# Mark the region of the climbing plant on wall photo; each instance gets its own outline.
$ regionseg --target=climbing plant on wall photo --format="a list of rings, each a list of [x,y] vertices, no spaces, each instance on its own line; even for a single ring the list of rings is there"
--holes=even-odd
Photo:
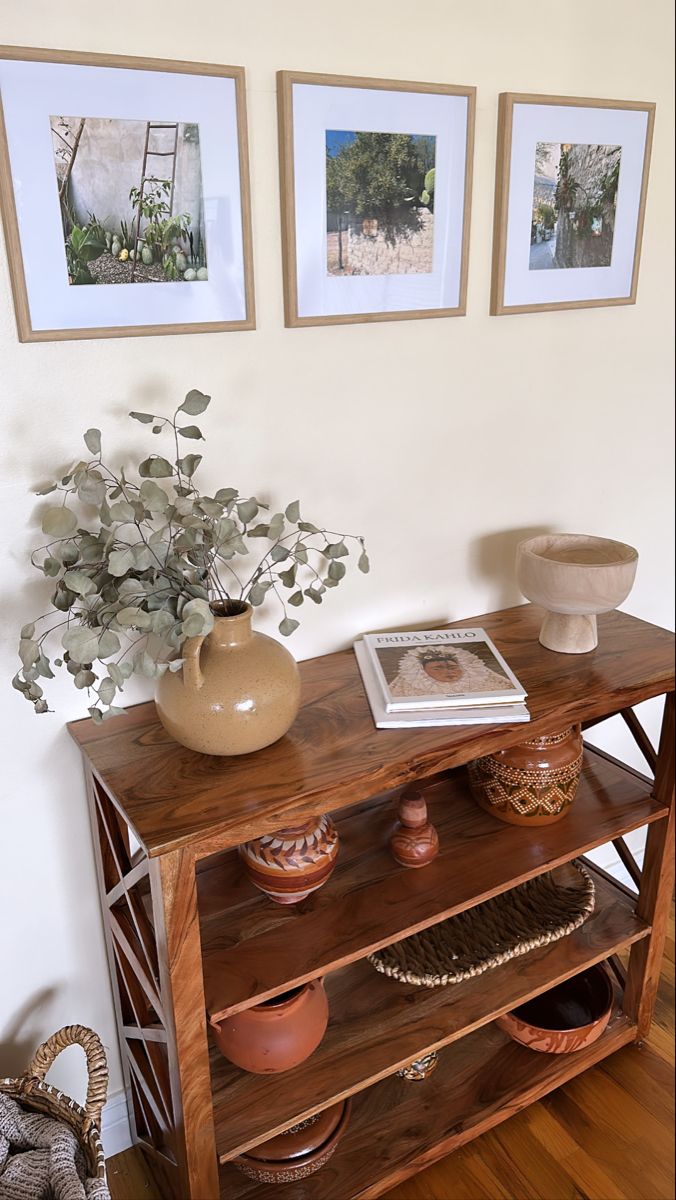
[[[654,103],[503,93],[500,97],[496,175],[496,202],[491,309],[492,315],[564,308],[635,303],[655,111]]]
[[[607,266],[611,265],[622,146],[538,142],[536,146],[529,265],[530,270]]]
[[[56,175],[69,283],[79,285],[204,280],[208,278],[199,131],[198,124],[173,121],[141,121],[59,116],[50,117]]]

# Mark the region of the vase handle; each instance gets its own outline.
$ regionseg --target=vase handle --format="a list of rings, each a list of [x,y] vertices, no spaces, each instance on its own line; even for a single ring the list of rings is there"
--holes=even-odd
[[[182,670],[184,686],[192,690],[200,690],[205,682],[200,666],[200,654],[202,645],[205,639],[205,634],[186,639],[182,647],[181,653],[183,660],[183,666]]]

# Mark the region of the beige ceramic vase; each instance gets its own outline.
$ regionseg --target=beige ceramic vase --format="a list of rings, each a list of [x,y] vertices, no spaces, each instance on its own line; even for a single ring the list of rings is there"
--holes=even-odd
[[[300,701],[300,679],[297,665],[292,655],[276,640],[251,630],[252,607],[244,602],[230,602],[227,606],[214,607],[215,623],[209,635],[187,639],[182,648],[183,669],[176,673],[168,672],[159,680],[156,691],[156,705],[159,718],[169,734],[189,749],[209,755],[232,756],[254,752],[278,740],[288,731],[297,714]]]

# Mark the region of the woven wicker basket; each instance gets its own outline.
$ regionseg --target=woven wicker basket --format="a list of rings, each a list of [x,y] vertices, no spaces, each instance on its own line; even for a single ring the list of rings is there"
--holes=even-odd
[[[98,1179],[105,1179],[104,1153],[100,1135],[101,1112],[107,1096],[108,1072],[105,1052],[96,1032],[79,1025],[65,1027],[45,1041],[37,1050],[24,1075],[18,1078],[0,1078],[0,1091],[20,1103],[24,1109],[42,1114],[64,1123],[73,1130],[84,1153],[89,1176]],[[57,1089],[43,1081],[60,1051],[73,1044],[81,1045],[87,1060],[88,1082],[86,1099],[84,1108]]]
[[[385,947],[369,956],[369,962],[380,972],[399,981],[430,988],[460,982],[472,978],[541,946],[557,941],[581,926],[595,908],[595,889],[591,877],[579,862],[573,862],[542,875],[404,940]]]

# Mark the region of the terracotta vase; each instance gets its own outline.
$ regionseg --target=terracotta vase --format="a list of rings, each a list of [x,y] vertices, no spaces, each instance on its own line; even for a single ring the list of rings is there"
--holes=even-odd
[[[317,979],[265,1002],[225,1018],[214,1028],[216,1041],[223,1055],[242,1069],[258,1074],[275,1073],[288,1070],[303,1062],[318,1046],[327,1027],[329,1010],[322,979]]]
[[[275,742],[287,732],[296,717],[300,701],[300,676],[294,657],[277,641],[251,629],[252,608],[246,603],[231,602],[214,609],[216,623],[208,635],[188,639],[182,647],[183,667],[179,673],[167,673],[159,680],[156,691],[156,705],[159,718],[169,734],[189,749],[209,755],[232,756],[253,752]]]
[[[246,842],[239,847],[239,853],[247,874],[254,885],[279,904],[294,904],[302,900],[325,883],[334,869],[338,853],[339,840],[337,831],[329,816],[325,814]]]
[[[467,765],[473,794],[478,803],[499,819],[511,824],[537,826],[553,823],[565,816],[577,793],[583,757],[583,745],[580,725],[575,725],[555,734],[535,738],[523,743],[475,760]]]

